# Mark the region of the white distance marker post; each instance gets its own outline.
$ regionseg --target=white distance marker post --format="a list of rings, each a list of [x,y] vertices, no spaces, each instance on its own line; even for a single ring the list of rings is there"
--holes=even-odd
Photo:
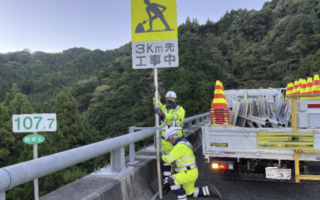
[[[34,182],[34,194],[35,200],[39,200],[39,190],[38,179],[35,179]],[[34,160],[38,158],[38,146],[39,145],[35,144],[33,146],[33,158]],[[37,132],[34,132],[35,135],[37,135]]]
[[[33,159],[37,159],[38,157],[38,149],[37,145],[45,141],[45,139],[42,135],[38,135],[37,132],[53,132],[57,130],[56,114],[24,114],[20,115],[13,115],[12,118],[12,122],[13,132],[16,133],[26,133],[31,132],[35,133],[32,135],[28,135],[23,138],[23,142],[30,145],[33,145]],[[34,194],[35,200],[39,200],[39,192],[38,179],[34,179]]]

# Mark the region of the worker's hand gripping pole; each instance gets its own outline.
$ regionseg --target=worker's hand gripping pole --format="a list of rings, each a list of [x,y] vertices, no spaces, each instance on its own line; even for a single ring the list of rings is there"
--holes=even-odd
[[[158,159],[157,160],[157,167],[158,179],[159,193],[159,197],[161,200],[163,196],[162,193],[162,180],[161,169],[160,160],[161,158],[159,154],[160,154],[160,145],[161,139],[159,130],[157,130],[156,133],[156,155]],[[158,89],[158,77],[157,68],[154,68],[154,84],[156,89]],[[157,114],[155,114],[155,126],[158,127],[159,127],[159,115]],[[158,92],[155,92],[155,108],[158,108]]]

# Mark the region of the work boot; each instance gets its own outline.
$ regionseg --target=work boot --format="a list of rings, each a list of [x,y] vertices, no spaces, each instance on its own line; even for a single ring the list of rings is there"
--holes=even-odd
[[[167,182],[167,184],[164,184],[162,187],[162,191],[163,195],[167,195],[170,191],[170,186]]]
[[[210,184],[209,187],[209,192],[210,194],[209,195],[213,197],[215,197],[221,199],[222,199],[222,195],[221,194],[214,186]]]

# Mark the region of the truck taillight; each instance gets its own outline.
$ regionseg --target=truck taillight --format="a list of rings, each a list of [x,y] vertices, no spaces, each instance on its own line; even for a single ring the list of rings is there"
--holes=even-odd
[[[219,164],[219,169],[229,169],[229,165],[227,164]]]
[[[216,169],[217,171],[217,169],[226,170],[231,170],[235,169],[233,167],[233,163],[224,163],[220,162],[222,163],[215,162],[217,163],[212,163],[212,169]]]

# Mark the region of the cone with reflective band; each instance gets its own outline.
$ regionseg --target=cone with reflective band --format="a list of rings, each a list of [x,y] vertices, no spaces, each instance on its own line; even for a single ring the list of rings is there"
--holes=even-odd
[[[299,80],[297,93],[298,94],[302,93],[301,92],[301,87],[303,79],[301,77]]]
[[[212,108],[227,108],[227,105],[224,92],[222,85],[220,81],[216,81],[216,85],[214,93],[214,98],[212,104]]]
[[[312,94],[313,83],[312,78],[313,77],[308,77],[307,82],[306,94]]]
[[[295,80],[292,94],[295,95],[297,95],[298,88],[298,84],[299,84],[298,80]]]
[[[315,74],[314,77],[313,85],[312,94],[316,94],[320,96],[320,85],[319,74]],[[320,97],[315,97],[312,99],[320,99]]]
[[[293,84],[294,83],[290,82],[287,87],[287,89],[285,99],[287,99],[287,95],[291,95],[293,90]]]
[[[221,80],[217,80],[221,86],[223,91],[224,91],[224,88],[222,82],[219,81]]]
[[[306,94],[306,89],[307,83],[305,79],[303,79],[302,82],[300,92],[300,94]]]
[[[218,80],[216,81],[216,85],[214,93],[214,98],[212,103],[212,107],[210,110],[211,123],[214,124],[229,124],[230,120],[230,111],[228,107],[227,108],[227,103],[225,97],[225,95],[222,83]]]
[[[307,82],[304,78],[301,85],[301,86],[300,94],[303,94],[301,95],[306,94],[306,90]],[[308,99],[304,97],[305,98],[300,98],[303,99]]]

